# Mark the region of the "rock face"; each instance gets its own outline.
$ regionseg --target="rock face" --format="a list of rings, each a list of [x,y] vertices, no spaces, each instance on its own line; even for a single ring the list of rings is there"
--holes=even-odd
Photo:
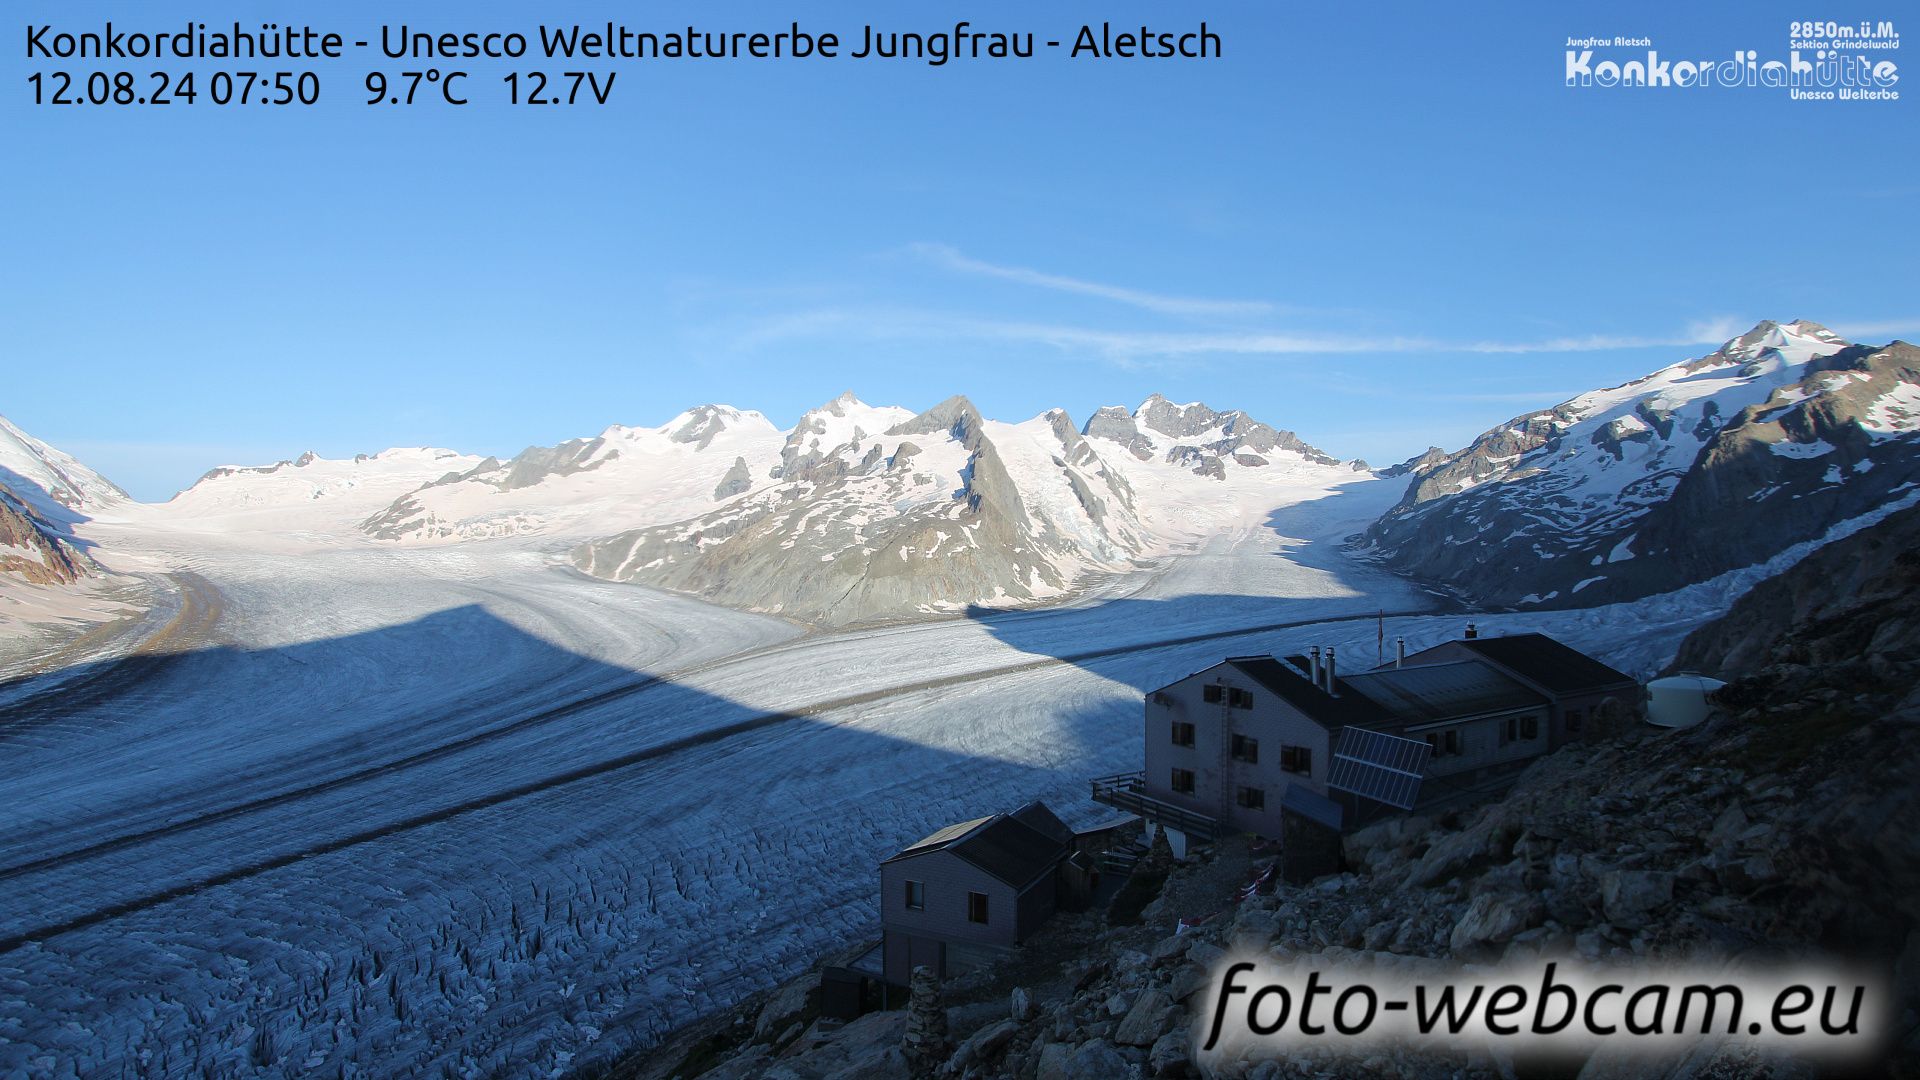
[[[1104,467],[1068,424],[989,425],[965,398],[955,398],[875,433],[851,418],[864,406],[843,398],[812,414],[790,435],[775,474],[782,482],[739,497],[723,507],[674,524],[630,531],[576,548],[573,564],[591,575],[670,588],[727,605],[783,615],[818,625],[843,625],[881,618],[957,610],[974,603],[1012,605],[1057,595],[1089,568],[1119,568],[1146,545],[1125,479]]]
[[[716,501],[722,501],[733,496],[750,490],[752,486],[752,476],[744,457],[736,457],[734,464],[714,490],[713,496]]]
[[[13,492],[15,499],[35,508],[42,517],[62,516],[61,510],[80,515],[126,502],[130,497],[117,486],[72,456],[26,433],[0,416],[0,482]]]
[[[1177,406],[1155,393],[1131,413],[1119,406],[1101,408],[1090,418],[1082,434],[1112,441],[1141,461],[1151,460],[1164,443],[1163,460],[1215,479],[1224,479],[1227,459],[1243,467],[1257,468],[1267,465],[1272,454],[1282,450],[1318,465],[1339,466],[1339,460],[1307,444],[1291,431],[1278,430],[1255,420],[1242,411],[1216,412],[1200,402]]]
[[[1694,630],[1682,643],[1669,671],[1696,670],[1725,679],[1756,674],[1777,659],[1787,662],[1797,654],[1812,662],[1853,665],[1870,655],[1920,657],[1920,552],[1920,506],[1896,512],[1878,524],[1819,549],[1786,572],[1762,582],[1738,600],[1724,617]],[[1883,612],[1867,641],[1847,637],[1806,639],[1792,630],[1796,626],[1842,625],[1849,613],[1868,606]]]
[[[92,561],[62,533],[59,527],[36,513],[24,498],[5,485],[0,485],[0,573],[36,584],[69,584],[96,569]]]
[[[1900,341],[1879,349],[1849,344],[1821,326],[1801,320],[1783,325],[1765,322],[1713,352],[1620,387],[1586,394],[1549,410],[1522,416],[1484,434],[1471,447],[1437,461],[1425,456],[1410,463],[1414,477],[1403,500],[1366,531],[1363,545],[1383,561],[1412,575],[1451,586],[1489,605],[1562,607],[1607,603],[1662,592],[1756,563],[1901,497],[1920,476],[1920,349]]]
[[[96,510],[114,507],[129,500],[127,494],[75,458],[37,439],[0,417],[0,579],[22,580],[39,585],[68,584],[100,570],[75,536],[72,528]]]

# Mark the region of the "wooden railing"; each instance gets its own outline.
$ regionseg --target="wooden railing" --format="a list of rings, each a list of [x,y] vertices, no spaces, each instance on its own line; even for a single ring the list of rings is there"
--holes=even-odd
[[[1195,841],[1210,841],[1220,832],[1220,823],[1212,818],[1155,798],[1145,793],[1145,772],[1132,772],[1096,778],[1090,781],[1091,795],[1094,801],[1136,814],[1144,819],[1179,831]]]

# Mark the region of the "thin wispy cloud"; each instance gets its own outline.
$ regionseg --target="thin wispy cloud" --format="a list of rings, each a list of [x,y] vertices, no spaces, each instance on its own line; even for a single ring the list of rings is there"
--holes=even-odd
[[[970,257],[944,244],[918,243],[906,249],[913,255],[943,269],[958,273],[1002,280],[1038,288],[1108,300],[1156,313],[1190,317],[1202,316],[1227,317],[1273,314],[1275,306],[1263,301],[1213,299],[1168,295],[1044,272],[1028,268],[995,264]]]
[[[1910,334],[1920,335],[1920,317],[1913,318],[1839,323],[1831,327],[1835,332],[1854,341],[1868,340]]]
[[[1491,355],[1558,354],[1642,348],[1717,345],[1740,332],[1717,321],[1697,323],[1682,331],[1661,335],[1598,334],[1527,340],[1451,339],[1417,336],[1274,331],[1119,330],[1058,323],[996,319],[947,313],[885,309],[819,309],[789,314],[759,323],[735,337],[736,346],[752,348],[800,338],[847,336],[886,341],[966,339],[1045,346],[1067,352],[1089,353],[1127,366],[1216,355],[1267,356],[1271,357],[1352,354],[1454,353]]]
[[[1756,320],[1723,313],[1698,318],[1681,327],[1658,333],[1593,332],[1502,338],[1475,338],[1276,326],[1298,311],[1264,301],[1171,295],[982,260],[942,243],[917,243],[905,249],[909,255],[943,271],[1112,301],[1152,315],[1169,316],[1164,327],[1113,327],[965,312],[852,305],[802,308],[765,319],[729,333],[735,348],[756,348],[791,340],[845,338],[893,342],[966,340],[1047,347],[1063,353],[1089,355],[1126,368],[1162,366],[1214,356],[1299,357],[1363,354],[1388,355],[1562,355],[1639,349],[1715,347],[1751,328]],[[1860,340],[1916,329],[1920,319],[1853,323],[1836,329]],[[1480,400],[1520,400],[1523,395],[1509,394]]]

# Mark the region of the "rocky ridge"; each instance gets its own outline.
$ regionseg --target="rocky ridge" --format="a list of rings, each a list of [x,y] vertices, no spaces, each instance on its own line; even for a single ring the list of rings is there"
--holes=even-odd
[[[1153,433],[1172,443],[1161,453],[1164,462],[1188,468],[1199,475],[1224,480],[1228,463],[1250,468],[1266,466],[1275,451],[1285,451],[1319,465],[1338,466],[1344,463],[1301,440],[1294,432],[1272,428],[1239,410],[1217,412],[1198,402],[1178,406],[1156,393],[1131,412],[1117,405],[1096,410],[1081,433],[1112,441],[1141,461],[1152,460],[1160,450]],[[1365,461],[1345,463],[1360,472],[1367,469]]]
[[[66,536],[58,526],[40,514],[21,496],[5,485],[0,485],[0,575],[9,575],[33,584],[68,584],[98,570],[96,564]]]
[[[1813,322],[1763,323],[1708,355],[1514,420],[1483,434],[1469,448],[1437,460],[1427,455],[1410,463],[1414,478],[1403,499],[1362,536],[1362,549],[1399,570],[1459,590],[1483,604],[1506,607],[1591,605],[1642,598],[1757,563],[1920,487],[1920,348],[1898,341],[1884,347],[1853,345]]]
[[[68,454],[32,436],[0,416],[0,576],[38,585],[69,584],[102,571],[73,536],[73,527],[97,510],[114,508],[130,500],[124,491]]]

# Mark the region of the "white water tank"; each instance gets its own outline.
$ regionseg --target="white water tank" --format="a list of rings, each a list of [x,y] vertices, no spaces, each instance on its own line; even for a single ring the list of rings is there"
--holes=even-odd
[[[1653,725],[1666,728],[1687,728],[1700,723],[1709,714],[1708,695],[1723,686],[1724,682],[1693,672],[1684,672],[1676,675],[1654,680],[1647,684],[1648,696],[1647,720]]]

